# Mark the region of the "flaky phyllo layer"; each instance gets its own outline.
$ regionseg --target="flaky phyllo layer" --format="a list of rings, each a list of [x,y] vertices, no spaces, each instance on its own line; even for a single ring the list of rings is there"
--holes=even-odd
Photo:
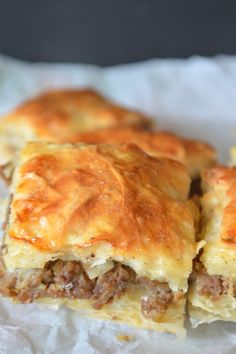
[[[1,283],[2,293],[24,303],[39,299],[50,298],[82,311],[84,305],[89,315],[121,320],[138,326],[176,332],[183,330],[185,296],[188,286],[188,278],[192,268],[192,260],[196,256],[198,246],[195,242],[195,223],[198,218],[198,212],[196,206],[188,200],[190,178],[185,167],[177,162],[163,158],[152,158],[137,147],[132,145],[59,145],[44,143],[29,143],[22,152],[11,186],[12,198],[7,218],[3,249],[3,265]]]
[[[119,144],[126,143],[132,143],[137,145],[146,152],[152,156],[157,157],[167,157],[178,161],[182,163],[186,166],[191,177],[194,180],[200,177],[201,168],[208,167],[216,163],[216,153],[213,147],[206,143],[198,140],[191,140],[174,134],[170,132],[160,131],[149,131],[134,127],[118,127],[102,129],[96,131],[78,134],[77,137],[77,142],[93,143]]]
[[[39,298],[51,297],[53,298],[84,299],[90,300],[91,307],[94,309],[101,309],[104,305],[112,303],[127,293],[134,293],[138,302],[139,299],[140,305],[140,311],[145,318],[155,321],[161,320],[162,317],[170,307],[176,307],[184,297],[183,291],[172,292],[167,282],[160,282],[156,280],[151,280],[145,277],[140,277],[129,267],[117,262],[113,264],[112,268],[98,276],[91,276],[91,272],[87,273],[84,266],[78,261],[67,261],[58,260],[45,263],[44,269],[38,269],[16,270],[8,273],[3,266],[1,276],[0,284],[2,294],[12,297],[23,303],[31,302]]]
[[[150,129],[154,124],[150,118],[139,112],[115,104],[91,89],[73,90],[65,90],[51,91],[30,99],[17,107],[6,115],[0,121],[0,173],[3,178],[10,182],[12,172],[17,162],[19,150],[29,141],[48,141],[56,143],[98,143],[115,144],[132,143],[137,145],[152,156],[160,156],[172,158],[185,164],[193,180],[199,178],[201,169],[213,165],[216,161],[216,153],[213,147],[203,141],[187,139],[169,132],[151,131]]]
[[[32,140],[47,141],[58,143],[78,143],[77,134],[112,127],[132,126],[146,128],[152,125],[151,119],[141,113],[116,104],[107,99],[92,89],[68,89],[66,90],[58,90],[46,92],[23,103],[0,119],[0,172],[4,179],[10,181],[12,172],[17,163],[18,153],[25,143]]]
[[[204,322],[211,322],[218,319],[222,319],[231,321],[236,319],[236,225],[236,168],[220,166],[206,170],[203,174],[203,180],[204,194],[202,200],[202,231],[201,236],[205,243],[202,253],[195,265],[195,269],[191,279],[191,285],[189,297],[191,318],[194,325]]]

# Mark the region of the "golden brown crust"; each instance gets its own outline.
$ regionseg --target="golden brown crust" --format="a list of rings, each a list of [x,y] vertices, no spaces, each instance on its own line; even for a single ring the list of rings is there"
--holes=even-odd
[[[79,132],[90,131],[106,127],[125,125],[149,126],[152,122],[145,115],[132,110],[127,109],[111,102],[95,91],[91,89],[71,90],[71,89],[66,90],[50,91],[37,97],[27,101],[21,105],[5,117],[5,122],[14,124],[21,122],[28,124],[32,128],[37,139],[47,139],[50,141],[59,143],[68,142],[73,142],[73,136]]]
[[[78,134],[76,138],[77,142],[98,143],[109,143],[113,144],[130,143],[136,144],[149,154],[156,157],[160,156],[172,158],[183,163],[187,166],[192,178],[197,178],[200,174],[201,169],[213,165],[216,161],[216,153],[213,147],[206,143],[195,140],[186,139],[168,132],[152,132],[130,127],[124,128],[115,128],[105,129],[90,133]]]
[[[16,189],[16,193],[24,197],[13,200],[12,207],[15,212],[15,218],[14,227],[10,228],[9,233],[12,237],[22,239],[44,249],[60,249],[66,242],[67,232],[72,230],[73,224],[85,227],[98,217],[112,218],[116,227],[111,234],[103,231],[88,241],[93,244],[99,240],[108,241],[116,247],[128,248],[137,248],[140,243],[139,234],[141,230],[150,233],[149,243],[160,243],[163,233],[168,235],[166,241],[171,246],[174,234],[168,232],[171,228],[170,223],[164,222],[165,218],[175,210],[169,211],[168,205],[172,205],[178,214],[186,212],[182,206],[174,202],[171,197],[183,200],[187,199],[189,184],[188,175],[182,166],[169,160],[157,160],[150,158],[134,146],[123,146],[118,149],[105,146],[90,146],[76,150],[72,147],[58,149],[55,153],[41,154],[30,159],[21,166],[20,171],[21,180]],[[59,227],[44,238],[36,236],[44,231],[40,226],[40,220],[43,217],[54,220],[53,227]],[[160,216],[163,220],[159,224],[160,210],[160,203],[165,212]],[[143,190],[141,183],[150,185],[147,190]],[[38,147],[35,143],[28,148],[33,150]],[[154,195],[160,200],[158,204],[155,200]],[[170,167],[174,167],[175,173],[171,172]],[[151,216],[152,222],[150,226],[148,220]],[[128,160],[124,159],[127,153]],[[173,222],[170,217],[169,222]],[[59,231],[63,229],[63,234]]]
[[[235,307],[236,301],[234,289],[234,285],[236,281],[236,268],[235,264],[236,254],[236,167],[216,166],[202,171],[202,181],[204,194],[201,200],[202,211],[201,216],[202,229],[200,235],[204,243],[201,255],[199,259],[199,263],[195,263],[195,269],[192,279],[188,296],[189,306],[189,310],[192,323],[196,326],[201,323],[208,322],[212,322],[216,320],[235,321]]]
[[[217,166],[211,169],[207,169],[202,173],[203,185],[204,189],[208,191],[214,189],[220,189],[224,190],[226,195],[228,199],[226,206],[224,207],[222,219],[222,225],[220,235],[221,241],[231,247],[236,246],[236,167]]]
[[[7,234],[12,239],[31,244],[40,251],[49,252],[73,252],[103,242],[113,247],[110,256],[128,263],[128,261],[144,273],[164,276],[169,272],[178,272],[182,286],[191,270],[192,259],[196,252],[193,209],[187,200],[189,191],[190,179],[184,166],[176,161],[162,158],[152,158],[134,145],[122,145],[118,147],[110,145],[58,145],[42,143],[29,143],[22,152],[20,166],[16,171],[13,182],[14,186],[9,227]],[[179,283],[176,274],[172,277]]]
[[[186,152],[186,165],[188,169],[190,172],[191,176],[197,177],[200,176],[200,173],[202,169],[215,165],[217,161],[217,154],[215,149],[210,144],[198,140],[182,139],[183,144]]]

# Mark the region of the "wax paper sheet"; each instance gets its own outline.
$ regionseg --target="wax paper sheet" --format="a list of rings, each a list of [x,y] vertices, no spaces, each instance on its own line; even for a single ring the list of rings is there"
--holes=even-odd
[[[88,86],[93,87],[118,102],[141,110],[153,116],[162,129],[169,129],[187,136],[205,139],[217,147],[221,161],[226,163],[229,159],[229,147],[236,143],[236,57],[221,56],[214,58],[195,57],[184,60],[152,60],[140,63],[104,68],[80,64],[53,64],[37,63],[31,64],[5,57],[0,55],[0,115],[5,113],[23,100],[49,88],[78,87]],[[15,354],[48,353],[63,354],[67,353],[92,354],[124,354],[128,353],[143,354],[173,354],[198,353],[231,354],[236,353],[236,324],[219,322],[208,325],[202,325],[193,330],[187,321],[188,333],[186,339],[176,339],[173,335],[138,329],[121,324],[81,318],[71,310],[63,308],[57,310],[47,309],[34,304],[24,305],[14,305],[6,299],[0,299],[0,353]],[[0,188],[1,196],[7,193],[2,184]],[[123,335],[128,336],[128,341],[123,340]]]

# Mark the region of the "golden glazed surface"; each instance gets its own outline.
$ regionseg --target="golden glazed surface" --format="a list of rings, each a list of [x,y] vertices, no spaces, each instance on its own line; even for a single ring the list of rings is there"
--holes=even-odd
[[[218,166],[204,171],[203,176],[203,183],[204,189],[210,192],[214,190],[217,194],[217,191],[225,193],[225,205],[223,210],[219,237],[222,243],[227,245],[231,248],[236,247],[236,171],[236,167],[230,167]],[[235,256],[236,254],[236,248],[235,249]]]
[[[37,139],[42,139],[57,143],[70,142],[74,142],[74,135],[79,132],[85,132],[107,127],[125,125],[136,125],[145,126],[150,125],[150,120],[144,115],[135,111],[127,109],[121,106],[115,104],[93,90],[89,89],[73,90],[69,89],[65,90],[51,91],[45,93],[39,96],[25,102],[4,118],[2,124],[22,124],[22,129],[31,129]]]
[[[76,137],[77,142],[96,143],[105,143],[114,144],[131,143],[136,144],[150,155],[157,157],[162,156],[171,158],[181,162],[186,165],[192,177],[195,178],[199,176],[202,168],[210,166],[216,162],[216,151],[208,144],[200,141],[183,138],[168,132],[162,132],[158,131],[156,132],[146,131],[130,127],[122,127],[120,128],[110,128],[88,133],[80,134]]]
[[[231,167],[217,166],[206,170],[205,170],[202,175],[204,194],[201,202],[202,206],[202,222],[203,226],[201,236],[206,242],[201,259],[209,274],[223,275],[236,280],[236,268],[235,264],[236,254],[236,187],[236,167]]]
[[[202,228],[201,237],[205,243],[200,260],[207,272],[210,276],[225,277],[226,291],[222,291],[218,298],[213,296],[208,296],[203,292],[202,294],[197,291],[196,280],[191,285],[188,297],[191,320],[194,326],[204,322],[212,322],[217,320],[236,321],[236,299],[234,293],[234,285],[236,281],[236,167],[217,166],[205,170],[202,175],[204,195],[201,201],[202,209]],[[210,290],[212,288],[217,295],[217,288],[213,278],[208,277],[208,281]]]
[[[4,259],[8,268],[42,266],[49,257],[77,257],[84,260],[93,250],[95,262],[106,263],[109,259],[120,261],[132,267],[137,273],[155,279],[168,279],[173,289],[187,287],[187,277],[191,270],[192,260],[196,252],[193,208],[187,200],[189,191],[190,179],[184,166],[175,161],[162,158],[156,159],[149,156],[137,147],[133,145],[114,146],[110,145],[59,145],[43,143],[28,143],[22,153],[20,162],[13,179],[11,211],[5,241],[8,246],[8,251]]]
[[[93,90],[89,89],[74,90],[66,89],[65,90],[51,91],[29,100],[18,107],[0,120],[0,173],[5,180],[10,181],[13,169],[16,163],[18,153],[25,143],[29,141],[40,140],[58,143],[73,143],[77,141],[76,137],[78,133],[87,132],[109,127],[115,127],[128,125],[146,127],[152,125],[151,120],[144,115],[138,112],[113,103]]]

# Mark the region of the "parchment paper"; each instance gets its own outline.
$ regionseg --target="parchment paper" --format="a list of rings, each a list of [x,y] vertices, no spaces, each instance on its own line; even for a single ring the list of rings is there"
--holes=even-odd
[[[56,87],[92,86],[118,102],[137,108],[153,116],[163,129],[170,129],[183,135],[205,139],[217,147],[222,162],[227,162],[229,157],[228,153],[229,147],[236,143],[236,57],[222,56],[210,59],[197,57],[186,60],[151,60],[146,62],[106,68],[77,64],[31,64],[0,56],[0,114],[5,113],[21,101],[46,89]],[[109,354],[124,354],[128,353],[143,354],[173,354],[198,353],[231,354],[236,353],[236,324],[219,322],[209,325],[203,325],[193,330],[187,323],[188,333],[187,338],[179,340],[172,335],[138,329],[115,323],[81,318],[70,310],[63,308],[56,311],[38,307],[34,304],[26,305],[13,305],[6,299],[0,299],[0,353],[18,354],[47,353],[63,354],[67,353],[92,354],[98,353]],[[130,341],[119,340],[119,335],[130,335]],[[1,196],[7,191],[1,185]]]

